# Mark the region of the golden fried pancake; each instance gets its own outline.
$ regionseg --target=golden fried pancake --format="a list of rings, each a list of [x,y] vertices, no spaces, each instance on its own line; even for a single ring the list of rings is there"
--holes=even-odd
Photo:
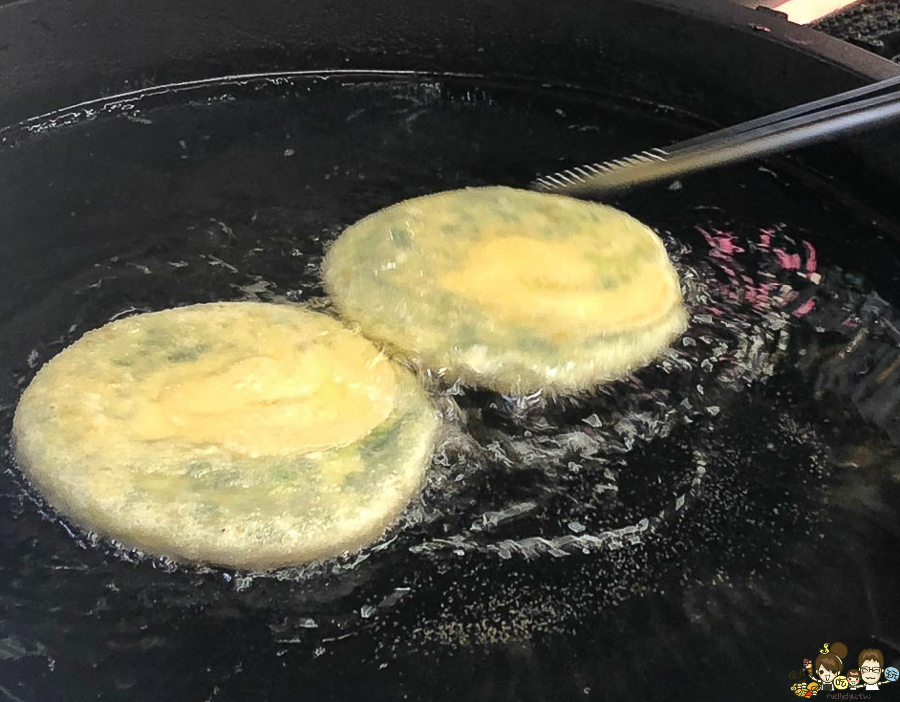
[[[390,344],[450,379],[505,392],[574,391],[623,375],[652,359],[684,330],[686,321],[678,277],[659,238],[648,227],[615,208],[559,196],[495,186],[454,191],[409,200],[372,214],[347,229],[329,251],[324,264],[325,285],[338,309],[369,337]]]
[[[30,479],[54,506],[80,524],[129,546],[173,558],[255,568],[294,564],[359,548],[376,538],[403,509],[420,485],[438,427],[436,415],[413,375],[388,361],[370,342],[328,317],[296,306],[241,302],[197,305],[128,317],[88,333],[45,365],[27,388],[15,413],[13,434],[17,459]]]

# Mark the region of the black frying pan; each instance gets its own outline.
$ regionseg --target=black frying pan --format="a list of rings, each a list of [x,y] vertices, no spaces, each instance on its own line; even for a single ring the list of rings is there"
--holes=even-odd
[[[614,203],[659,229],[682,275],[692,316],[689,332],[667,358],[592,395],[552,401],[453,389],[437,393],[450,427],[422,495],[378,544],[356,556],[267,574],[177,565],[126,551],[61,519],[26,485],[8,455],[0,489],[0,699],[277,700],[748,698],[789,693],[792,674],[827,641],[880,648],[895,666],[900,655],[898,584],[898,312],[895,166],[882,157],[888,132],[802,154],[803,161],[750,165],[634,193]],[[273,3],[265,19],[192,9],[180,19],[149,2],[129,17],[92,16],[82,35],[64,5],[0,7],[16,62],[1,78],[10,95],[0,149],[0,433],[7,437],[15,401],[38,367],[71,340],[120,314],[211,300],[250,299],[323,302],[318,267],[326,244],[355,219],[406,197],[468,185],[527,183],[536,172],[685,138],[716,120],[733,121],[888,74],[892,69],[776,19],[761,33],[758,15],[722,8],[679,14],[650,3],[609,2],[550,6],[470,3],[464,7],[295,7]],[[15,124],[19,119],[145,76],[150,83],[288,66],[319,71],[203,81],[101,100]],[[39,49],[27,34],[56,31],[56,41]],[[59,56],[77,47],[84,52],[60,74]]]

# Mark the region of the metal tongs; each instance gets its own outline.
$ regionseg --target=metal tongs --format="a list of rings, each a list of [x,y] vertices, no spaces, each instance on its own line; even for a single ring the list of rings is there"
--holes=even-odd
[[[794,148],[885,123],[900,116],[900,76],[811,102],[663,148],[652,149],[618,159],[576,167],[557,173],[540,177],[530,185],[535,190],[587,197],[605,195],[660,180],[677,178],[694,172]]]

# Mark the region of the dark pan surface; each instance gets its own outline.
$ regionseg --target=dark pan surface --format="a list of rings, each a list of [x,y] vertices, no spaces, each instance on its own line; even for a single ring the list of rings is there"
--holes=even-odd
[[[851,650],[875,644],[895,666],[900,655],[898,554],[900,331],[897,243],[887,224],[837,200],[809,177],[750,165],[634,193],[614,203],[660,230],[683,278],[692,325],[668,357],[588,397],[510,398],[458,388],[433,388],[449,426],[423,493],[396,527],[360,556],[263,575],[179,565],[131,553],[64,522],[26,486],[7,453],[0,478],[0,696],[15,700],[359,700],[672,698],[751,699],[792,684],[789,674],[824,641],[843,640]],[[0,132],[0,435],[7,438],[17,397],[40,365],[81,334],[120,315],[196,302],[243,299],[307,302],[326,308],[318,272],[324,247],[357,218],[407,197],[469,185],[525,185],[536,173],[666,143],[695,133],[697,121],[653,106],[537,86],[492,84],[463,77],[372,76],[276,76],[185,86],[90,105]]]

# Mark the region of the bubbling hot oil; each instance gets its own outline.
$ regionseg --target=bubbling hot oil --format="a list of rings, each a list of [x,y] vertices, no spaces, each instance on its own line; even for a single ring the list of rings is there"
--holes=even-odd
[[[440,395],[451,430],[439,449],[420,506],[422,520],[450,519],[454,525],[449,534],[411,546],[413,552],[490,552],[503,559],[549,557],[621,548],[641,542],[665,521],[666,516],[685,508],[703,488],[716,447],[716,417],[728,410],[753,384],[771,381],[788,349],[792,325],[812,310],[816,284],[821,280],[814,247],[805,240],[798,241],[773,226],[748,239],[707,224],[697,225],[692,240],[661,233],[681,278],[690,321],[686,333],[656,361],[627,378],[572,397],[505,396],[452,387]],[[662,473],[650,474],[640,465],[657,442],[661,450],[679,454]],[[505,481],[483,477],[499,474],[516,483],[515,490],[483,490],[483,484]],[[473,513],[441,508],[449,500],[478,504]],[[691,442],[674,449],[676,432],[693,434]],[[470,483],[478,486],[466,495]]]

